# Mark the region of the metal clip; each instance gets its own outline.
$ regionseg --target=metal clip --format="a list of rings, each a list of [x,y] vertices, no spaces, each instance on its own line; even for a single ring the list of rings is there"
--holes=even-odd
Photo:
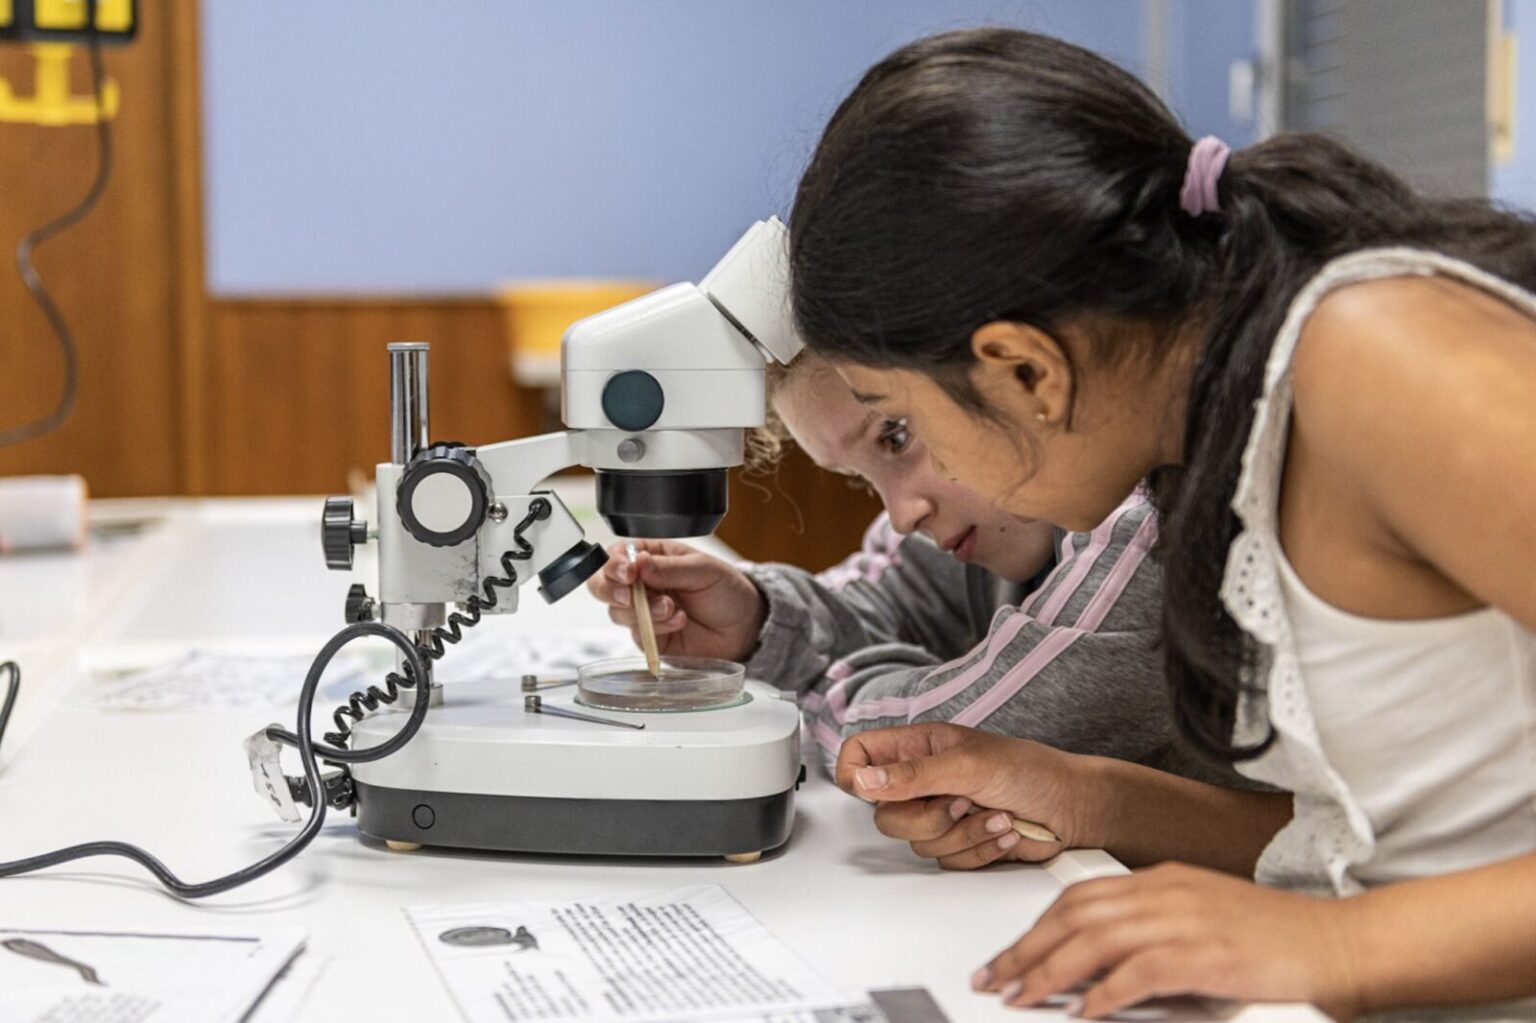
[[[543,705],[542,698],[536,694],[531,694],[525,697],[525,711],[532,713],[540,713],[585,722],[627,728],[635,730],[643,730],[646,725],[600,717],[557,707],[547,707]]]

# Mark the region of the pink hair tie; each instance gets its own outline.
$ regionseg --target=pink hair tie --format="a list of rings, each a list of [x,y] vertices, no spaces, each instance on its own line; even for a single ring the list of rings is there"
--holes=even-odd
[[[1219,210],[1217,185],[1231,152],[1230,147],[1215,136],[1205,136],[1195,143],[1190,153],[1185,177],[1180,192],[1180,205],[1184,212],[1193,217]]]

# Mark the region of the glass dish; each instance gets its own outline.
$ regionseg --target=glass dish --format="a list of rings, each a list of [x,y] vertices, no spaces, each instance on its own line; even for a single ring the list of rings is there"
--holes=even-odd
[[[677,712],[713,709],[736,704],[744,699],[745,669],[741,663],[709,658],[678,656],[662,656],[660,677],[652,677],[642,656],[627,656],[590,662],[578,668],[578,702],[589,707],[623,711]]]

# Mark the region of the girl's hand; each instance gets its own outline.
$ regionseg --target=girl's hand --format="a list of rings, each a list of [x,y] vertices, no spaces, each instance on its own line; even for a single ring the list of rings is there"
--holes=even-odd
[[[1178,864],[1167,864],[1126,876],[1090,880],[1071,885],[1021,939],[979,970],[972,980],[974,989],[1000,993],[1008,1004],[1023,1008],[1083,986],[1080,1015],[1099,1019],[1140,1001],[1159,996],[1195,994],[1248,1001],[1310,1002],[1337,1020],[1348,1021],[1362,1010],[1348,932],[1351,900],[1328,899],[1270,890],[1232,876]]]
[[[1086,760],[1041,744],[945,723],[928,723],[859,733],[844,741],[836,768],[837,783],[847,791],[876,804],[875,823],[882,834],[910,842],[913,851],[949,869],[974,869],[1004,858],[1032,861],[1045,860],[1072,846],[1099,846],[1081,790],[1087,786]],[[1059,842],[1040,842],[1021,837],[1012,830],[1010,817],[1041,824],[1058,836]]]
[[[664,654],[710,657],[744,662],[755,648],[767,610],[765,597],[745,574],[731,564],[672,540],[636,540],[637,560],[629,562],[626,542],[612,545],[608,563],[587,582],[588,590],[600,601],[608,605],[611,620],[630,629],[636,645],[640,645],[636,612],[632,604],[632,585],[637,577],[646,584],[659,651]]]

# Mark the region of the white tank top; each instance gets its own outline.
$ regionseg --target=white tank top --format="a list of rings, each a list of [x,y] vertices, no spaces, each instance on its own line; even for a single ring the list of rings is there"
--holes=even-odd
[[[1328,292],[1353,283],[1386,277],[1440,274],[1476,285],[1532,317],[1536,344],[1536,297],[1458,260],[1407,248],[1357,252],[1328,264],[1296,297],[1273,347],[1233,503],[1243,529],[1229,551],[1221,598],[1237,622],[1262,645],[1263,691],[1240,701],[1234,736],[1240,744],[1254,744],[1274,729],[1274,744],[1263,756],[1238,766],[1242,774],[1295,792],[1295,815],[1265,849],[1256,868],[1257,880],[1275,886],[1343,896],[1397,880],[1455,872],[1536,851],[1536,635],[1498,609],[1488,608],[1446,618],[1409,621],[1374,620],[1343,612],[1312,594],[1288,564],[1277,536],[1278,503],[1292,403],[1291,359],[1306,319]],[[1495,1006],[1400,1014],[1396,1018],[1536,1019],[1536,1000]],[[1536,552],[1511,552],[1511,556],[1532,560]]]

